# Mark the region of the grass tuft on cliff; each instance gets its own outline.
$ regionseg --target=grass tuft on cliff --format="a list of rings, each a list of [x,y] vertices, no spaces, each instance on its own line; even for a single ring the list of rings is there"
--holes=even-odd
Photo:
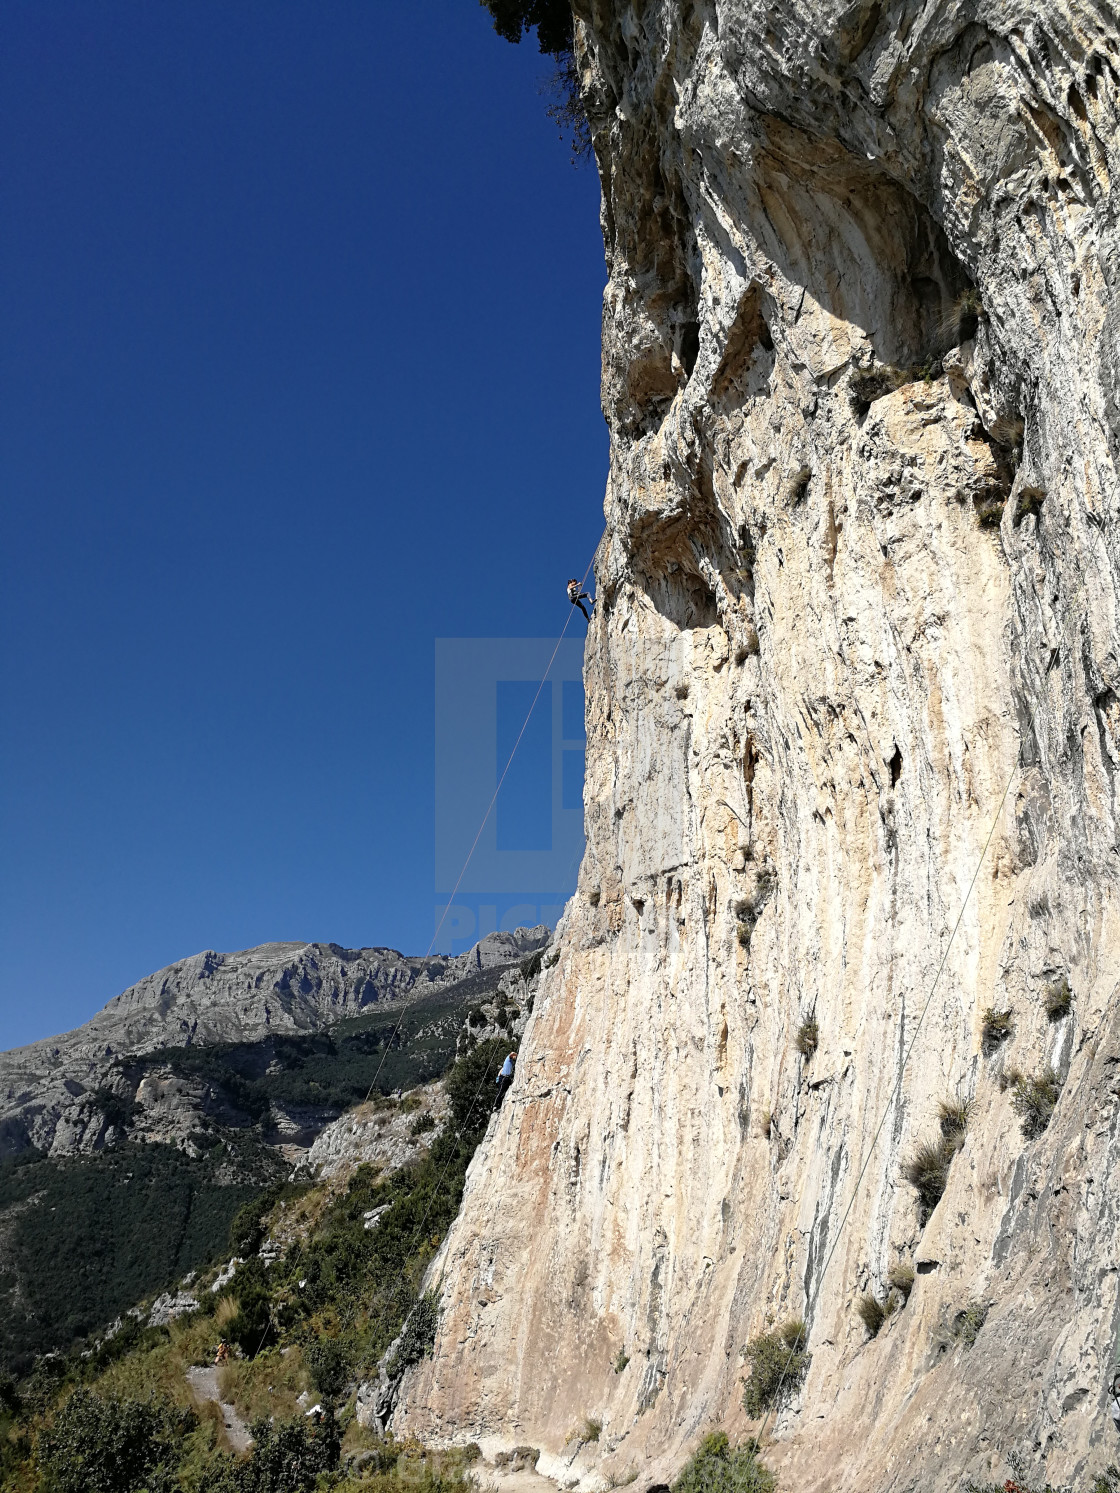
[[[959,1146],[958,1140],[942,1134],[937,1140],[920,1143],[904,1165],[903,1174],[917,1192],[923,1224],[928,1220],[946,1190],[950,1166]]]
[[[1042,1134],[1049,1124],[1060,1093],[1060,1082],[1054,1070],[1048,1067],[1035,1076],[1017,1074],[1010,1076],[1012,1092],[1012,1105],[1019,1117],[1022,1131],[1026,1138],[1033,1139]]]
[[[683,1468],[672,1486],[673,1493],[773,1493],[777,1486],[774,1474],[758,1459],[759,1445],[752,1439],[733,1449],[725,1432],[717,1432],[707,1436]]]

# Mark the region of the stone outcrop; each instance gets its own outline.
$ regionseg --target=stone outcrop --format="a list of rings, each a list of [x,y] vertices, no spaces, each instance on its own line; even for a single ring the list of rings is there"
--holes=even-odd
[[[366,1103],[348,1111],[319,1134],[301,1162],[298,1174],[317,1181],[345,1180],[358,1165],[370,1164],[387,1171],[412,1164],[427,1147],[447,1118],[450,1106],[441,1083],[436,1083],[415,1091],[407,1109]]]
[[[207,951],[148,976],[110,1002],[86,1024],[69,1033],[0,1054],[0,1158],[34,1147],[55,1156],[94,1151],[127,1132],[134,1139],[182,1144],[198,1126],[202,1114],[215,1123],[233,1123],[234,1117],[215,1109],[205,1084],[150,1065],[134,1085],[120,1070],[123,1062],[165,1049],[259,1041],[273,1035],[314,1033],[382,1004],[391,1010],[519,961],[548,942],[548,927],[493,933],[458,956],[407,957],[386,948],[346,949],[334,944],[273,943],[230,955]],[[272,1129],[276,1143],[305,1147],[338,1111],[290,1110],[274,1105]]]
[[[577,0],[577,55],[600,174],[608,273],[603,322],[603,401],[612,437],[606,518],[587,653],[586,857],[527,1028],[514,1087],[473,1163],[461,1213],[431,1274],[443,1301],[435,1354],[406,1380],[394,1426],[430,1438],[531,1443],[566,1486],[668,1477],[706,1430],[759,1431],[741,1406],[745,1346],[772,1325],[804,1316],[812,1364],[766,1425],[767,1456],[787,1490],[954,1489],[964,1475],[1003,1483],[1008,1451],[1022,1454],[1039,1482],[1074,1483],[1117,1457],[1104,1397],[1119,1327],[1120,1037],[1116,782],[1120,759],[1117,214],[1119,41],[1112,12],[1087,0],[622,0]],[[904,1170],[921,1142],[939,1140],[941,1102],[971,1105],[943,1197],[926,1213]],[[917,1272],[908,1300],[870,1341],[854,1306],[902,1264]],[[1017,1112],[1047,1068],[1060,1092],[1051,1118]],[[603,1424],[569,1469],[560,1453],[586,1416]],[[984,1011],[1011,1012],[1002,1040]]]

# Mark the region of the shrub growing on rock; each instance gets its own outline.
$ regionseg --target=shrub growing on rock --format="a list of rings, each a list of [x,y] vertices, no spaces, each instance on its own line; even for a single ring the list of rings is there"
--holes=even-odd
[[[673,1493],[773,1493],[776,1483],[774,1476],[758,1459],[758,1443],[752,1439],[733,1449],[725,1433],[718,1432],[707,1436],[683,1468],[672,1486]]]
[[[1048,1019],[1052,1022],[1057,1022],[1066,1016],[1070,1009],[1072,1001],[1072,995],[1067,978],[1063,976],[1059,981],[1054,982],[1047,986],[1044,992],[1044,1004]]]
[[[745,1353],[751,1364],[750,1376],[744,1382],[743,1405],[751,1416],[759,1417],[771,1406],[777,1404],[801,1384],[811,1363],[811,1356],[806,1352],[807,1330],[803,1319],[791,1319],[773,1331],[759,1335],[748,1343]]]
[[[987,1317],[988,1309],[986,1304],[973,1301],[955,1315],[952,1335],[969,1348],[974,1345]]]
[[[1012,1034],[1013,1027],[1013,1014],[1011,1008],[1003,1010],[988,1006],[982,1013],[982,1044],[985,1052],[989,1054]]]
[[[795,1047],[802,1057],[808,1060],[813,1056],[819,1044],[819,1027],[815,1018],[809,1018],[800,1025],[795,1040]]]
[[[1021,1129],[1025,1137],[1032,1139],[1042,1134],[1048,1125],[1060,1094],[1060,1083],[1053,1069],[1047,1067],[1040,1074],[1033,1076],[1016,1074],[1012,1082],[1012,1104],[1020,1118]]]
[[[917,1192],[921,1211],[923,1224],[933,1212],[944,1193],[947,1186],[950,1165],[958,1149],[957,1142],[942,1136],[935,1141],[921,1143],[903,1167],[903,1174]]]
[[[434,1291],[428,1291],[417,1300],[404,1325],[397,1348],[387,1368],[388,1377],[393,1378],[412,1365],[429,1356],[434,1346],[438,1327],[439,1311],[438,1297]]]

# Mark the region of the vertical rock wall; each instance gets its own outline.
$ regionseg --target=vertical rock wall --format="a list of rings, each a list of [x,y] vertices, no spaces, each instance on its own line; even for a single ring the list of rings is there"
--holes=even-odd
[[[577,42],[602,184],[609,281],[604,302],[603,399],[613,438],[596,609],[588,639],[587,854],[524,1043],[515,1086],[473,1165],[462,1212],[441,1255],[443,1314],[435,1356],[406,1384],[399,1427],[450,1440],[492,1435],[545,1448],[541,1466],[567,1484],[668,1476],[706,1429],[750,1430],[740,1399],[747,1340],[791,1315],[808,1319],[811,1370],[768,1428],[768,1457],[788,1489],[950,1489],[964,1473],[1003,1480],[1007,1449],[1064,1482],[1117,1456],[1104,1398],[1118,1327],[1117,769],[1120,764],[1117,494],[1116,116],[1120,45],[1112,13],[1085,0],[781,0],[577,0]],[[944,1197],[926,1221],[902,1168],[950,1098],[974,1106]],[[1062,1086],[1051,1123],[1025,1138],[1006,1079],[1050,1065]],[[902,1261],[918,1271],[909,1301],[871,1342],[853,1308]],[[981,1014],[990,1006],[1013,1012],[1011,1038],[985,1048]],[[1064,978],[1074,992],[1070,1014],[1051,1021],[1044,995]],[[971,1348],[954,1325],[972,1302],[988,1312]],[[590,1415],[604,1430],[578,1453],[569,1433]],[[813,1020],[819,1046],[806,1060],[794,1039]]]

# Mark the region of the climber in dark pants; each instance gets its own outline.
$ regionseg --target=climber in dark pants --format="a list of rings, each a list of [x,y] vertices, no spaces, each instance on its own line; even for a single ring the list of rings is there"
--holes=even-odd
[[[497,1078],[497,1094],[494,1109],[500,1109],[506,1093],[512,1084],[514,1070],[517,1054],[514,1050],[507,1057]]]
[[[572,605],[578,606],[587,621],[590,622],[590,614],[583,604],[584,600],[591,601],[591,606],[595,605],[587,592],[581,591],[579,579],[572,578],[567,585],[567,594]]]

